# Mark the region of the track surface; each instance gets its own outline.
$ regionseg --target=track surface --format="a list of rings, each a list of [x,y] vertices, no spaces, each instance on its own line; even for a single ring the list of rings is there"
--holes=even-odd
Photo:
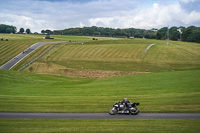
[[[110,115],[107,113],[0,113],[0,118],[34,118],[53,119],[200,119],[200,113],[140,113],[137,115],[128,115],[124,114]]]
[[[32,45],[28,48],[13,58],[6,63],[0,67],[0,69],[4,69],[9,70],[24,58],[34,51],[35,50],[40,47],[46,44],[51,43],[61,43],[59,42],[40,42],[36,43]]]

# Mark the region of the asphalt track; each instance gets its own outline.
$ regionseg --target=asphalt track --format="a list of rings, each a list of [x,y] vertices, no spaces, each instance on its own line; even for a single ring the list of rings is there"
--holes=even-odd
[[[58,41],[56,42],[39,42],[32,45],[28,48],[16,56],[14,57],[6,63],[1,66],[0,69],[4,69],[9,70],[23,59],[35,50],[40,47],[46,44],[51,43],[59,43],[64,41]]]
[[[130,115],[122,114],[110,115],[107,113],[2,113],[4,112],[0,113],[0,118],[12,118],[16,119],[18,118],[27,119],[25,118],[34,119],[36,118],[41,119],[200,119],[200,113],[140,113],[137,115]]]

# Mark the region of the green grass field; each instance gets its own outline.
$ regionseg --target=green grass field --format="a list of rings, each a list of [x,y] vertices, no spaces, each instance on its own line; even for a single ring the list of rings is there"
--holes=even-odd
[[[83,45],[77,44],[64,45],[60,45],[53,49],[41,59],[25,70],[28,73],[31,66],[31,72],[35,73],[66,76],[70,75],[65,71],[71,69],[80,71],[87,73],[94,70],[118,72],[119,71],[128,73],[135,72],[156,72],[171,71],[184,70],[196,68],[200,68],[200,45],[196,43],[177,42],[173,41],[167,46],[165,41],[152,40],[138,39],[133,40],[112,40],[89,42]],[[144,54],[145,49],[152,43],[156,43],[145,53]],[[81,70],[87,70],[86,72]],[[84,76],[83,74],[79,76]]]
[[[127,132],[158,133],[170,133],[174,132],[187,133],[197,133],[200,129],[199,125],[200,121],[198,120],[189,119],[185,120],[170,119],[166,120],[145,120],[141,119],[131,120],[81,120],[74,120],[54,119],[0,119],[0,133],[17,133],[15,132],[25,133],[29,132],[30,133],[62,133],[71,132],[69,133],[76,132],[80,133],[97,132],[113,132],[118,133]]]
[[[57,46],[39,60],[21,72],[14,71],[38,56],[52,45],[47,44],[34,52],[17,65],[10,71],[4,70],[0,70],[0,112],[108,112],[114,102],[121,100],[126,97],[133,102],[140,102],[139,108],[142,113],[149,112],[167,112],[200,113],[200,44],[196,43],[180,42],[171,41],[169,45],[164,41],[140,39],[128,40],[124,39],[112,40],[107,40],[107,38],[100,38],[99,41],[92,41],[82,44],[84,45],[76,44],[61,45]],[[7,132],[120,132],[124,131],[147,132],[198,132],[200,121],[190,119],[174,120],[163,119],[165,120],[79,120],[45,119],[0,119],[0,132],[6,133]],[[0,66],[34,43],[42,41],[47,41],[42,39],[43,35],[16,35],[0,34],[0,37],[8,38],[10,41],[0,41]],[[55,41],[64,41],[91,40],[92,37],[54,36]],[[156,43],[144,54],[143,52],[151,43]]]
[[[200,62],[200,46],[198,43],[176,42],[172,41],[167,46],[165,41],[139,39],[129,40],[125,39],[113,40],[107,40],[101,38],[99,41],[93,41],[87,42],[83,45],[77,44],[58,45],[42,58],[24,70],[24,72],[6,71],[1,71],[0,102],[0,111],[7,112],[107,112],[115,101],[120,100],[124,97],[128,97],[132,101],[141,102],[141,112],[200,112],[199,103],[199,91],[200,85],[198,81],[200,74],[199,70]],[[17,41],[22,43],[31,40],[28,44],[24,44],[23,48],[35,41],[35,42],[43,40],[41,35],[11,35],[1,34],[11,39],[7,42],[2,41],[1,45],[6,47],[9,43]],[[45,45],[34,52],[13,68],[16,70],[39,55],[52,45]],[[92,37],[85,37],[53,36],[56,41],[61,40],[90,40]],[[151,43],[156,43],[144,54],[143,52]],[[55,76],[36,75],[38,74],[55,75]],[[25,72],[37,73],[35,74],[29,74]],[[77,99],[75,105],[73,99]],[[80,104],[82,108],[77,108]],[[94,75],[98,75],[97,77],[93,78]],[[183,71],[175,71],[177,70],[185,70]],[[146,71],[152,73],[145,73]],[[11,55],[4,60],[12,56]]]
[[[63,77],[39,75],[10,71],[0,70],[1,79],[0,80],[0,112],[108,112],[114,102],[120,100],[124,97],[126,97],[133,102],[141,102],[140,106],[141,112],[200,112],[200,85],[199,80],[200,70],[192,70],[173,72],[152,73],[148,74],[125,76],[121,77],[97,79],[67,78]]]

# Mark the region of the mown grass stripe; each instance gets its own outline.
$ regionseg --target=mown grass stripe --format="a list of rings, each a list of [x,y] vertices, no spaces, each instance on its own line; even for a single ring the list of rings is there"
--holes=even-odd
[[[3,50],[11,45],[14,45],[11,43],[7,44],[9,43],[0,43],[0,52],[4,51]]]
[[[97,58],[97,59],[101,57],[101,54],[98,53],[100,53],[102,49],[101,49],[97,46],[91,46],[93,47],[89,46],[86,46],[84,50],[84,52],[82,57],[84,60],[84,58],[88,59]]]
[[[23,49],[21,49],[25,46],[19,45],[21,46],[15,45],[11,47],[6,47],[8,48],[3,50],[5,51],[1,53],[4,55],[2,57],[4,58],[5,57],[11,58],[13,54],[14,55],[15,55],[15,56],[21,52],[22,52]],[[11,52],[12,54],[10,54]],[[21,50],[21,51],[20,52],[20,50]],[[5,58],[5,59],[6,59],[7,58]]]

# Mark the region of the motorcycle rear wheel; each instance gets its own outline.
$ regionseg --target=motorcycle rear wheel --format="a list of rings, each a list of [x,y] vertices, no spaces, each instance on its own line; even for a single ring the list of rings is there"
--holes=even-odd
[[[117,109],[111,109],[109,112],[110,115],[115,115],[117,113]]]
[[[139,112],[139,108],[136,108],[136,111],[130,111],[131,115],[137,115]]]

